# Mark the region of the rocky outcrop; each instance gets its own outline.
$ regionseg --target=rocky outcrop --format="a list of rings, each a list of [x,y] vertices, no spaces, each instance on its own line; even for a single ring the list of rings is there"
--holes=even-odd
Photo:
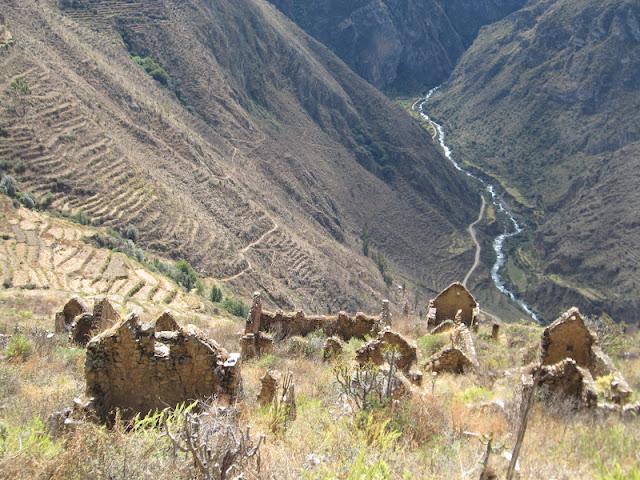
[[[126,418],[139,413],[145,414],[156,409],[161,409],[184,402],[213,397],[223,400],[233,400],[239,395],[241,384],[239,358],[238,354],[230,354],[192,325],[169,331],[157,331],[154,326],[142,323],[137,315],[132,313],[128,317],[92,339],[87,346],[85,369],[86,395],[91,398],[98,417],[106,421],[118,408]]]
[[[376,365],[385,365],[391,356],[394,356],[396,367],[403,372],[408,373],[417,361],[417,350],[416,346],[411,344],[400,334],[389,329],[385,329],[378,334],[377,338],[367,343],[357,350],[356,355],[357,362],[361,364],[372,363]]]
[[[396,91],[411,92],[442,83],[450,74],[458,59],[472,42],[481,26],[503,17],[523,5],[526,0],[372,0],[358,1],[332,0],[270,0],[311,35],[329,47],[359,74],[375,86]]]
[[[6,26],[4,17],[0,12],[0,47],[3,47],[9,45],[13,42],[13,37],[11,33]]]

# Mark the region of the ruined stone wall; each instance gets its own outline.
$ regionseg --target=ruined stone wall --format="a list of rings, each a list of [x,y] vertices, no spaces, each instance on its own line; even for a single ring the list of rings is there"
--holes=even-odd
[[[442,292],[437,298],[433,300],[432,305],[435,309],[435,323],[436,325],[446,320],[453,320],[457,314],[458,310],[462,310],[462,314],[461,321],[470,327],[477,314],[477,303],[462,285],[455,285]]]
[[[130,314],[127,318],[91,340],[87,347],[85,370],[87,397],[93,397],[98,415],[104,419],[108,418],[116,408],[120,408],[125,416],[152,411],[181,403],[216,396],[233,400],[238,393],[240,388],[240,368],[235,357],[230,355],[213,341],[208,339],[193,326],[171,330],[165,330],[171,323],[163,319],[160,331],[151,325],[142,324],[136,314]]]
[[[573,358],[579,367],[590,368],[592,361],[592,348],[595,342],[595,338],[585,325],[577,309],[573,308],[564,314],[544,330],[541,341],[542,361],[543,365],[553,365],[567,358]]]
[[[321,330],[328,336],[336,336],[346,341],[352,338],[364,338],[378,333],[380,329],[379,324],[379,317],[358,313],[354,317],[342,312],[334,316],[308,316],[301,312],[291,313],[262,311],[260,331],[272,332],[275,337],[280,339],[292,336],[305,336],[317,330]]]

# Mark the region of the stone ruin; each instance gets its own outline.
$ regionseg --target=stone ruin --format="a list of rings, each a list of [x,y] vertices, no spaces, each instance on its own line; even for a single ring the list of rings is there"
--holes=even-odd
[[[632,392],[622,375],[615,367],[610,359],[597,344],[597,336],[586,325],[578,309],[574,307],[563,314],[543,331],[540,350],[540,365],[532,368],[525,376],[525,383],[531,382],[538,368],[539,378],[538,385],[550,393],[577,400],[581,406],[596,406],[597,400],[596,379],[605,377],[609,380],[610,398],[608,399],[618,405],[622,405],[628,402]]]
[[[78,345],[85,346],[92,336],[110,327],[120,320],[120,316],[108,300],[105,298],[98,300],[94,305],[92,314],[90,313],[85,303],[77,297],[73,297],[65,305],[62,310],[55,315],[55,333],[67,333],[71,341]]]
[[[334,360],[341,355],[343,350],[344,344],[339,337],[334,336],[326,338],[323,348],[323,361],[330,361]]]
[[[394,348],[396,357],[395,362],[398,369],[405,373],[409,373],[413,365],[417,363],[417,346],[410,344],[402,335],[386,328],[378,334],[377,338],[372,340],[361,347],[356,352],[356,361],[362,365],[370,362],[380,366],[386,363],[385,355],[389,356],[388,349]]]
[[[278,388],[278,384],[280,379],[280,373],[276,370],[267,370],[261,380],[261,389],[258,395],[257,400],[258,404],[263,407],[272,404],[276,396]]]
[[[261,293],[255,292],[253,298],[253,303],[248,317],[246,321],[244,335],[240,338],[241,354],[245,359],[258,357],[272,352],[273,348],[273,338],[262,330],[262,321],[263,317]]]
[[[392,326],[392,318],[390,310],[390,305],[389,300],[385,299],[382,303],[382,310],[380,322],[382,328],[388,327],[391,328]]]
[[[270,312],[264,311],[261,318],[261,330],[271,332],[278,339],[283,339],[294,336],[305,336],[320,329],[327,337],[336,336],[347,342],[352,338],[359,338],[363,339],[367,336],[376,335],[380,329],[380,317],[367,315],[361,312],[356,313],[353,317],[344,312],[340,312],[335,316],[307,315],[301,311],[290,313],[280,311]]]
[[[475,328],[479,320],[479,304],[462,283],[457,282],[452,284],[441,292],[438,296],[430,301],[427,310],[427,327],[432,329],[444,322],[448,320],[454,320],[457,314],[460,312],[461,322],[471,328]]]
[[[413,392],[413,385],[422,385],[423,373],[414,368],[417,363],[417,348],[398,333],[386,328],[379,333],[377,337],[356,350],[356,360],[360,365],[373,364],[379,367],[382,372],[389,372],[390,367],[389,362],[394,355],[396,370],[394,374],[393,384],[394,398],[398,399]]]
[[[86,395],[97,416],[103,421],[109,420],[117,408],[127,419],[138,413],[142,414],[187,402],[214,397],[224,401],[233,401],[241,392],[239,354],[230,354],[192,325],[181,327],[165,312],[154,325],[144,324],[134,312],[125,319],[90,340],[87,346],[85,369]]]
[[[428,359],[425,365],[426,370],[436,373],[446,373],[463,374],[479,366],[477,355],[471,332],[464,323],[460,323],[450,332],[450,345],[444,347]]]
[[[55,333],[69,333],[72,325],[76,317],[84,313],[88,313],[89,309],[83,301],[77,297],[73,297],[66,303],[61,311],[55,314]]]

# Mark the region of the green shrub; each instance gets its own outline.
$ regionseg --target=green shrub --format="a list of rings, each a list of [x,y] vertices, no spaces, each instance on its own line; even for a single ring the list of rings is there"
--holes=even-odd
[[[218,303],[222,301],[223,299],[223,294],[221,289],[216,285],[214,285],[211,290],[210,296],[210,300],[214,303]]]
[[[81,210],[79,210],[79,211],[69,217],[71,220],[79,224],[84,225],[88,225],[92,222],[91,221],[89,217],[86,213]]]
[[[248,317],[249,310],[248,306],[241,300],[229,297],[224,299],[222,304],[223,308],[229,313],[237,317],[244,318]]]
[[[441,335],[435,335],[427,334],[417,339],[417,345],[423,357],[429,357],[444,347],[447,343],[445,336]]]
[[[134,225],[128,224],[124,231],[124,238],[128,239],[134,242],[137,242],[139,238],[139,233],[137,228]]]
[[[15,360],[20,360],[24,361],[31,355],[33,351],[33,347],[29,339],[25,335],[21,334],[17,334],[12,336],[7,345],[6,350],[6,354],[7,358]]]
[[[485,388],[477,386],[473,386],[463,391],[457,393],[453,398],[463,404],[471,404],[490,400],[494,394],[491,391]]]
[[[141,66],[146,72],[148,74],[157,81],[166,86],[169,82],[169,76],[165,69],[161,65],[151,58],[147,57],[133,56],[132,58],[134,62]]]
[[[39,208],[44,209],[46,209],[50,207],[53,202],[53,194],[49,191],[39,202]]]
[[[24,78],[17,78],[11,83],[10,88],[15,92],[22,95],[29,95],[31,92],[30,87]]]
[[[187,261],[183,259],[178,261],[175,265],[177,275],[175,279],[179,285],[183,287],[187,292],[192,290],[196,285],[198,281],[198,276],[196,272],[192,266]]]
[[[27,208],[29,209],[33,209],[36,207],[36,203],[33,199],[29,194],[25,192],[22,192],[18,194],[18,198],[22,204],[23,205]]]
[[[4,194],[12,198],[16,196],[18,189],[17,183],[13,177],[9,175],[3,175],[0,181],[0,193]]]

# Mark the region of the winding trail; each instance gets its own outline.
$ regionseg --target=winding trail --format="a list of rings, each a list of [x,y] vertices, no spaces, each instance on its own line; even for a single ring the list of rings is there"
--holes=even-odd
[[[474,263],[464,278],[463,284],[466,288],[469,279],[478,266],[480,262],[481,250],[481,246],[477,238],[475,227],[482,221],[486,207],[486,201],[483,194],[481,195],[481,205],[480,212],[478,218],[474,222],[469,225],[468,230],[471,237],[476,247]]]
[[[247,263],[247,267],[232,276],[218,279],[220,281],[228,282],[237,278],[244,274],[253,269],[249,258],[245,255],[250,249],[254,247],[260,243],[269,235],[275,232],[278,228],[278,224],[269,217],[274,225],[272,228],[267,231],[257,239],[244,247],[239,251],[239,253],[245,261]]]
[[[425,97],[417,100],[412,107],[425,121],[435,128],[437,140],[445,156],[458,171],[478,181],[488,193],[497,212],[505,215],[513,228],[511,231],[506,230],[494,239],[493,246],[496,256],[496,260],[491,270],[491,277],[496,288],[514,302],[536,322],[540,324],[540,319],[529,305],[508,288],[500,273],[506,262],[506,256],[504,252],[504,244],[507,239],[521,234],[523,230],[513,214],[499,197],[495,187],[487,180],[462,167],[453,156],[451,150],[445,142],[445,132],[443,127],[429,117],[424,108],[432,96],[440,87],[436,87],[429,91]],[[472,236],[474,242],[478,245],[474,229]],[[479,247],[475,252],[479,260]],[[464,283],[468,280],[470,273],[468,273]],[[477,266],[474,261],[474,266],[470,272]]]

